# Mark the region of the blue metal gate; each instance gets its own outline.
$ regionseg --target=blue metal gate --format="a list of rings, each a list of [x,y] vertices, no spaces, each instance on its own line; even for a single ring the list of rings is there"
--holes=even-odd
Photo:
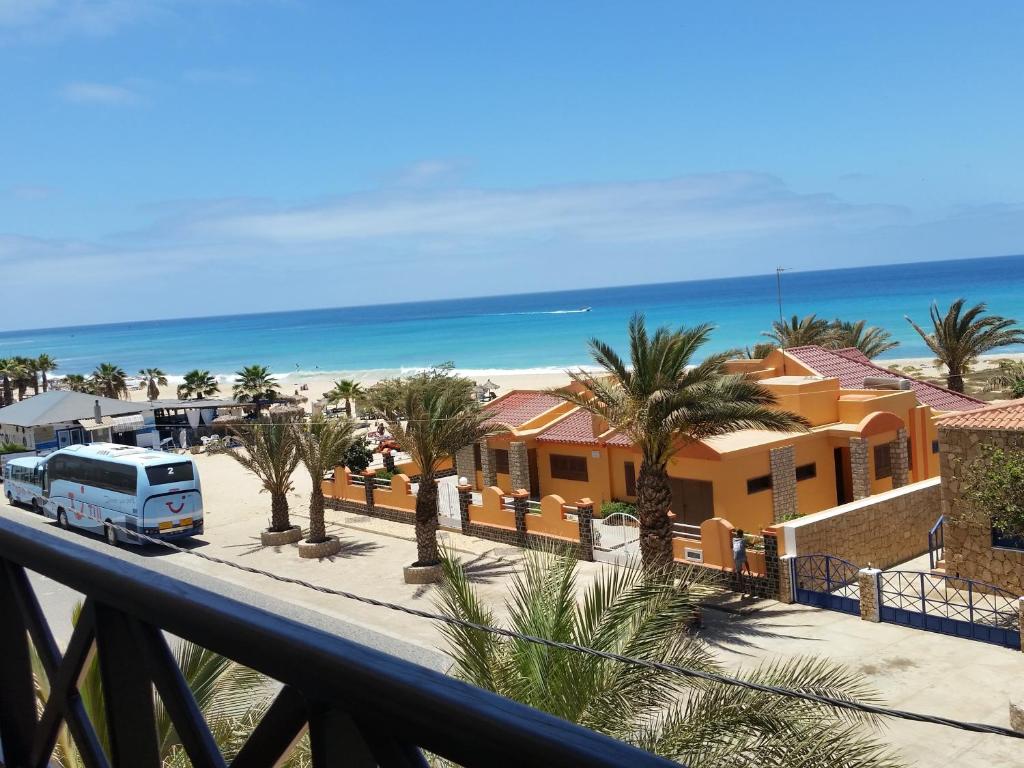
[[[821,608],[859,615],[860,607],[858,576],[859,568],[848,561],[828,555],[814,554],[794,557],[792,561],[792,579],[796,602]]]
[[[1018,596],[996,586],[974,580],[915,571],[892,571],[881,573],[879,581],[880,620],[912,627],[1016,648],[1020,648]]]

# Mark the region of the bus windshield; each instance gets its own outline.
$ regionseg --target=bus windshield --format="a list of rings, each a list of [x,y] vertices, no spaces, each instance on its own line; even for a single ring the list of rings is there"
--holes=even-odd
[[[166,464],[148,467],[145,469],[148,480],[151,486],[157,486],[192,481],[194,477],[193,466],[190,462],[181,462],[183,463]]]

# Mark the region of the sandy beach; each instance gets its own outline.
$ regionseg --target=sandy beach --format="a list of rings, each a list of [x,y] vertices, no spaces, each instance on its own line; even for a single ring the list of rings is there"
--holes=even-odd
[[[352,371],[325,373],[321,375],[307,373],[277,375],[281,393],[288,395],[299,395],[309,398],[306,404],[307,410],[341,379],[350,379],[359,383],[364,389],[383,379],[398,374],[388,371]],[[494,371],[478,372],[474,371],[462,373],[481,384],[489,380],[498,386],[496,394],[518,389],[544,389],[562,386],[570,382],[566,371],[546,370],[542,372],[532,371],[501,373]],[[915,377],[929,379],[942,379],[946,373],[931,357],[911,357],[907,358],[892,358],[876,360],[877,364]],[[982,356],[972,370],[975,374],[992,370],[1003,360],[1024,360],[1024,353],[997,353]],[[161,389],[160,398],[174,398],[181,375],[168,375],[169,384]],[[231,398],[231,382],[221,381],[218,397]],[[140,388],[130,390],[131,400],[146,400],[146,389]]]

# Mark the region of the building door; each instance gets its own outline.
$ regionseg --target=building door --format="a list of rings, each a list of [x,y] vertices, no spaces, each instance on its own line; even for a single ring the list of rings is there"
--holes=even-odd
[[[850,461],[849,448],[834,448],[834,455],[836,492],[836,502],[838,506],[852,501],[852,475]]]
[[[676,515],[676,522],[699,526],[703,521],[714,517],[713,485],[709,481],[675,478],[669,478],[670,485],[672,492],[672,510]]]

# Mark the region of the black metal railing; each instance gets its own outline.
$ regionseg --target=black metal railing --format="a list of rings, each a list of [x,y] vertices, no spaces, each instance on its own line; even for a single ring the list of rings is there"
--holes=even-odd
[[[612,739],[471,686],[445,675],[176,577],[166,570],[139,565],[135,555],[112,554],[91,542],[35,524],[0,517],[0,738],[4,766],[48,766],[61,725],[66,723],[87,768],[159,766],[153,693],[156,689],[193,766],[225,766],[225,762],[168,647],[164,632],[190,641],[262,673],[282,684],[279,694],[231,763],[236,768],[275,766],[307,727],[313,766],[426,766],[424,750],[465,766],[535,765],[556,766],[666,766],[675,764]],[[61,655],[26,573],[35,571],[84,595],[85,603],[65,652]],[[95,649],[99,664],[109,731],[110,755],[105,753],[76,690],[81,670]],[[29,637],[39,655],[51,690],[41,715],[37,710]]]
[[[934,570],[944,559],[944,522],[945,518],[942,514],[929,532],[928,537],[929,566],[930,570]]]

